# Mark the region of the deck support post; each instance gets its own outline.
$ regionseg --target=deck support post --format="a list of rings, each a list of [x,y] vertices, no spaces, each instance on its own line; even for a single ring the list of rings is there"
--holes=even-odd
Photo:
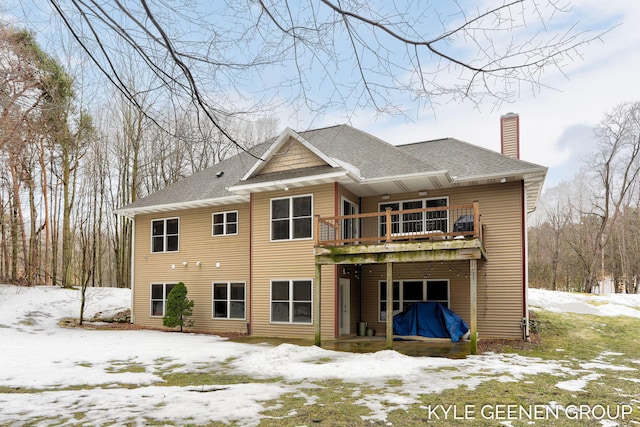
[[[386,263],[387,268],[386,279],[386,348],[389,349],[393,349],[393,264],[391,261]],[[390,228],[389,221],[387,228]]]
[[[315,330],[315,345],[320,347],[321,343],[321,324],[320,320],[321,300],[321,273],[322,265],[317,263],[315,265],[315,277],[313,289],[313,322]]]
[[[477,353],[477,344],[478,339],[477,330],[477,259],[471,259],[470,262],[470,332],[471,350],[471,354],[476,355]]]

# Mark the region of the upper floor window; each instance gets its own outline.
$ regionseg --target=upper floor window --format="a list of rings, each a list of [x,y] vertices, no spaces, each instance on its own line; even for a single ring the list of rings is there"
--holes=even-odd
[[[343,219],[342,228],[342,239],[351,239],[359,237],[358,222],[357,218],[347,218]],[[357,205],[345,198],[342,198],[342,204],[341,208],[342,214],[346,216],[358,214],[359,209]]]
[[[178,251],[179,245],[179,218],[169,218],[167,219],[152,220],[152,252],[156,253],[161,252],[173,252]]]
[[[229,211],[225,212],[213,213],[212,218],[212,236],[225,235],[233,235],[238,234],[238,211]]]
[[[312,195],[273,199],[271,201],[271,240],[287,240],[312,238]]]
[[[435,232],[449,232],[448,210],[439,210],[398,214],[391,214],[391,234],[415,234]],[[389,207],[393,211],[443,207],[448,206],[448,198],[439,198],[383,203],[379,205],[379,211],[383,212]],[[380,222],[380,236],[386,235],[386,217],[382,216]]]

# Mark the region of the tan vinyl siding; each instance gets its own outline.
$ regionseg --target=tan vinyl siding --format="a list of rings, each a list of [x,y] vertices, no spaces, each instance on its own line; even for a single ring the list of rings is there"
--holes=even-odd
[[[515,159],[519,158],[519,115],[508,115],[501,118],[502,134],[502,154]]]
[[[360,292],[358,280],[356,277],[354,266],[338,266],[338,276],[341,277],[350,279],[350,305],[349,309],[350,317],[350,333],[353,334],[357,333],[357,325],[360,320]],[[342,199],[344,198],[359,207],[359,212],[361,212],[360,202],[360,198],[341,186],[338,187],[338,198],[337,215],[343,215],[342,208]]]
[[[449,280],[449,308],[461,316],[465,321],[469,322],[469,263],[465,261],[457,261],[453,262],[411,263],[398,263],[393,265],[394,280]],[[373,264],[371,265],[363,265],[362,270],[363,316],[363,320],[379,334],[384,334],[386,323],[379,321],[379,283],[386,280],[386,264]]]
[[[136,217],[136,234],[134,300],[135,324],[151,327],[162,327],[162,318],[150,317],[150,291],[152,283],[171,283],[184,282],[188,290],[188,297],[194,301],[193,317],[193,330],[228,331],[246,331],[250,308],[248,299],[249,291],[249,203],[235,205],[228,205],[218,208],[209,208],[182,210],[163,214],[140,215]],[[245,282],[247,298],[245,308],[246,320],[212,320],[212,285],[213,281],[228,282]],[[179,217],[179,252],[161,253],[151,253],[151,220],[170,217]],[[212,236],[212,213],[217,212],[225,212],[238,210],[238,235]],[[201,262],[200,266],[196,265],[197,261]],[[182,265],[186,260],[187,266]]]
[[[449,205],[466,205],[479,200],[482,222],[485,226],[485,245],[488,260],[478,262],[478,327],[480,338],[522,338],[520,324],[523,312],[523,285],[522,186],[521,182],[508,183],[447,190],[429,191],[428,198],[449,196]],[[469,262],[457,261],[453,263],[444,263],[435,262],[427,268],[428,278],[450,279],[450,308],[455,311],[468,322],[469,318]],[[384,280],[386,274],[385,266],[381,265],[373,268],[363,266],[363,320],[374,323],[378,328],[385,326],[377,323],[378,309],[377,280]],[[374,212],[378,210],[378,203],[383,202],[379,197],[362,198],[362,212]],[[404,277],[407,271],[412,271],[409,265],[394,264],[394,277],[419,279],[424,277]],[[383,201],[412,200],[421,198],[415,193],[392,195],[390,199]],[[452,264],[452,272],[448,270],[448,264]],[[366,276],[370,269],[373,277]],[[411,274],[421,274],[419,270]]]
[[[310,324],[292,324],[270,323],[270,291],[272,280],[308,279],[315,281],[315,267],[313,247],[314,243],[313,237],[309,239],[288,241],[270,241],[270,211],[271,199],[313,194],[313,213],[326,216],[334,214],[335,193],[333,184],[329,184],[285,191],[258,193],[253,194],[253,246],[252,250],[253,268],[252,274],[253,280],[253,315],[251,333],[257,336],[301,337],[314,339],[314,326]],[[335,336],[335,266],[324,266],[322,270],[321,303],[322,307],[321,316],[322,336],[326,338]]]
[[[326,165],[326,162],[319,157],[301,143],[292,138],[286,142],[261,170],[259,174],[264,174],[318,166]]]

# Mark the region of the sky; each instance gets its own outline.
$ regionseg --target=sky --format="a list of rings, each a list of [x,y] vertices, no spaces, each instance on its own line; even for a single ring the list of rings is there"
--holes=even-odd
[[[394,144],[398,144],[452,137],[494,150],[500,151],[500,116],[511,111],[520,115],[521,159],[549,167],[549,171],[545,188],[552,187],[572,176],[593,147],[593,129],[602,119],[604,114],[620,103],[635,101],[640,93],[637,72],[640,67],[640,10],[640,2],[625,0],[574,0],[570,15],[557,14],[560,18],[549,25],[574,23],[578,29],[588,30],[591,37],[604,33],[600,39],[580,48],[562,70],[546,69],[541,79],[542,86],[532,89],[524,85],[510,103],[497,104],[493,99],[477,104],[467,101],[458,102],[436,98],[424,109],[424,103],[414,102],[407,98],[401,99],[401,107],[407,111],[407,116],[381,115],[369,106],[358,105],[347,111],[329,108],[322,117],[300,114],[290,105],[272,110],[279,119],[281,128],[291,127],[297,130],[348,123]],[[17,22],[28,21],[39,28],[39,34],[45,36],[48,31],[56,32],[46,15],[47,4],[30,1],[9,0],[0,11],[5,16],[16,16]],[[268,86],[282,70],[275,66],[270,75],[266,73],[254,82]],[[326,80],[307,82],[318,92],[327,92]],[[497,2],[496,0],[459,2],[469,8]],[[335,77],[340,84],[346,78],[349,70],[339,70]],[[440,2],[424,3],[426,10]],[[503,41],[509,39],[510,34],[502,34]],[[54,48],[48,43],[42,43],[46,48]]]
[[[460,359],[436,357],[410,357],[391,350],[362,354],[332,351],[313,346],[252,344],[235,343],[216,336],[143,330],[118,331],[60,327],[58,323],[62,318],[79,316],[80,291],[45,286],[27,287],[0,285],[0,388],[47,389],[39,393],[0,393],[0,425],[47,425],[59,416],[67,417],[63,425],[146,425],[145,415],[152,415],[161,422],[202,424],[217,422],[249,426],[259,425],[268,402],[292,393],[303,399],[304,406],[315,404],[316,380],[339,379],[351,384],[354,395],[361,395],[358,403],[369,411],[362,419],[385,423],[388,413],[416,403],[420,396],[462,386],[472,389],[485,381],[518,382],[539,374],[549,374],[557,378],[555,387],[573,392],[577,399],[604,373],[617,375],[623,381],[638,382],[639,359],[632,353],[626,364],[612,363],[613,353],[605,352],[576,366],[574,361],[545,359],[508,354],[492,353]],[[530,301],[534,309],[591,314],[597,316],[640,316],[640,295],[586,295],[530,289]],[[214,386],[160,386],[162,372],[200,372],[222,369],[230,375],[243,375],[258,379],[278,379],[272,381]],[[107,288],[88,288],[86,318],[91,319],[96,312],[113,313],[129,306],[132,297],[129,289]],[[547,405],[568,405],[564,402],[536,402]],[[392,385],[390,379],[401,379],[402,385]],[[618,425],[602,421],[601,426]],[[136,370],[123,369],[136,365]]]
[[[553,72],[542,81],[550,88],[541,88],[538,94],[523,89],[521,96],[512,103],[496,107],[490,103],[481,106],[480,110],[469,104],[452,103],[438,106],[437,111],[427,112],[418,120],[408,123],[399,119],[376,119],[375,114],[364,112],[353,120],[353,124],[389,141],[404,143],[447,137],[453,137],[500,152],[500,116],[511,111],[520,115],[521,159],[549,167],[545,189],[571,177],[576,172],[585,156],[593,146],[593,127],[598,125],[606,113],[621,103],[638,101],[640,97],[640,81],[637,76],[640,65],[640,2],[624,0],[582,0],[573,2],[582,27],[589,28],[594,32],[608,28],[613,28],[599,40],[587,46],[579,57],[565,69],[566,76]],[[589,24],[593,20],[604,24]]]

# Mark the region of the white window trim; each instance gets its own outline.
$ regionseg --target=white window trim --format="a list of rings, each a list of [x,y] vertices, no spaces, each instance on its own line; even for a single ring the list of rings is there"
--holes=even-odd
[[[180,217],[170,217],[166,218],[155,218],[150,221],[150,254],[173,253],[178,253],[180,250],[180,231],[181,227],[180,222]],[[178,222],[178,248],[174,251],[166,251],[167,244],[166,221],[176,219]],[[153,223],[159,221],[164,221],[163,251],[153,251],[153,241],[154,237],[153,232]]]
[[[305,278],[297,278],[293,279],[271,279],[269,289],[269,323],[279,325],[313,325],[314,311],[314,300],[313,302],[314,293],[313,289],[314,283],[313,279]],[[293,308],[293,283],[297,281],[306,281],[310,282],[311,290],[311,311],[310,322],[292,322]],[[273,299],[272,294],[273,286],[273,282],[289,282],[289,322],[279,321],[272,321],[272,307]]]
[[[212,296],[212,302],[211,309],[212,307],[211,318],[212,320],[233,321],[241,321],[246,320],[247,312],[247,286],[245,281],[214,281],[211,286]],[[230,299],[231,291],[231,283],[242,283],[244,286],[244,290],[243,301],[245,305],[244,316],[243,318],[236,318],[228,317],[231,311],[230,308],[231,297]],[[228,298],[226,299],[227,305],[227,317],[215,317],[215,312],[214,303],[215,305],[214,290],[215,284],[227,284],[227,292]]]
[[[423,294],[428,298],[427,289],[427,282],[447,282],[447,291],[448,299],[445,304],[448,309],[450,306],[451,295],[450,290],[450,279],[440,278],[433,278],[431,279],[409,279],[393,280],[400,283],[400,298],[399,302],[400,306],[400,312],[402,312],[403,302],[404,302],[403,295],[404,292],[403,285],[404,282],[422,282],[423,290]],[[382,315],[381,302],[382,304],[381,295],[381,285],[383,282],[386,283],[386,280],[378,280],[378,296],[377,300],[378,304],[378,322],[386,322],[382,319]],[[438,303],[444,304],[444,302],[439,300],[430,300]],[[429,301],[428,299],[424,301],[425,302]],[[393,298],[393,295],[390,296]]]
[[[239,230],[239,214],[238,210],[232,210],[230,211],[213,212],[211,218],[211,233],[212,237],[219,237],[226,236],[237,235]],[[214,231],[215,226],[214,219],[214,215],[224,215],[224,220],[222,224],[223,225],[224,233],[220,234],[215,234]],[[227,220],[227,214],[234,213],[236,214],[236,233],[227,233],[227,226],[229,223]]]
[[[313,225],[314,203],[314,199],[313,194],[303,194],[299,195],[271,198],[270,200],[269,207],[269,220],[270,242],[285,242],[296,241],[313,240],[314,227]],[[294,198],[302,198],[305,197],[311,197],[311,212],[310,216],[311,222],[311,230],[310,237],[297,238],[293,238],[293,201]],[[285,200],[288,199],[290,203],[289,230],[289,239],[273,239],[273,207],[272,202],[275,200]]]
[[[384,202],[378,202],[378,212],[385,212],[380,210],[381,206],[390,204],[395,203],[399,204],[400,210],[402,210],[402,204],[406,203],[422,201],[423,209],[427,201],[432,200],[437,200],[446,199],[446,207],[450,206],[449,196],[443,196],[441,197],[434,197],[414,199],[392,200],[388,200]],[[411,233],[413,232],[406,233],[401,231],[396,233],[390,233],[394,236],[398,236],[416,234],[421,234],[419,233]],[[378,223],[378,233],[380,233],[381,227],[383,225],[381,216],[379,216]],[[448,228],[450,228],[450,223],[449,212],[447,209],[447,217],[441,219],[446,219]],[[402,226],[403,222],[401,215],[398,222],[399,226],[399,229],[402,230]],[[423,216],[422,222],[425,226],[427,220],[425,216]],[[440,230],[444,233],[450,232],[448,230]],[[431,232],[428,231],[423,231],[424,234],[428,234]],[[426,230],[426,226],[422,228]]]
[[[166,307],[168,294],[166,292],[166,287],[169,285],[177,285],[178,282],[151,282],[149,288],[149,297],[150,295],[149,301],[150,305],[149,306],[149,316],[152,318],[163,318],[166,313]],[[163,288],[163,311],[162,315],[153,315],[153,301],[156,301],[152,298],[153,292],[153,286],[157,285],[161,285]]]

